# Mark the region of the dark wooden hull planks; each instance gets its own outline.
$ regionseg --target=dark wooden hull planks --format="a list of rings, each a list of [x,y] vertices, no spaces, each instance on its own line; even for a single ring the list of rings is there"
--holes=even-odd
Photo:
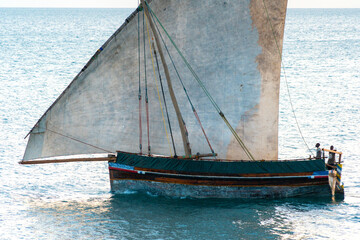
[[[197,198],[232,198],[237,199],[260,198],[281,198],[303,196],[309,195],[310,196],[316,195],[317,196],[331,196],[331,192],[327,183],[324,185],[296,186],[264,186],[260,187],[252,186],[243,187],[237,186],[219,186],[197,185],[190,185],[170,183],[163,182],[131,180],[111,180],[111,190],[116,193],[138,192],[147,193],[155,195],[175,197],[184,198],[182,197]]]

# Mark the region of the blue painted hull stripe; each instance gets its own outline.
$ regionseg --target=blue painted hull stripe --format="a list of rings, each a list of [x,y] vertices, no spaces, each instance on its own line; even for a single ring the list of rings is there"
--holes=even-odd
[[[173,176],[190,177],[195,177],[208,178],[215,179],[213,178],[222,179],[274,179],[295,178],[306,178],[310,179],[319,178],[327,178],[328,176],[328,171],[324,171],[314,172],[313,175],[297,176],[283,176],[261,177],[248,177],[226,176],[213,176],[193,175],[183,174],[163,173],[155,172],[143,171],[139,171],[135,170],[133,166],[129,166],[121,164],[113,163],[109,162],[109,169],[114,170],[123,171],[127,171],[136,172],[139,174],[145,174],[150,173],[148,174],[165,175]]]

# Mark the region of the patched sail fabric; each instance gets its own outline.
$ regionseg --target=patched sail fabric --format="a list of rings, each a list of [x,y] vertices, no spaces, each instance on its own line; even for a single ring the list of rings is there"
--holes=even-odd
[[[255,159],[277,160],[278,148],[278,114],[281,56],[287,0],[209,0],[205,1],[185,0],[153,0],[148,2],[152,10],[192,67]],[[145,94],[145,88],[148,94],[149,137],[152,154],[167,155],[174,155],[164,127],[169,131],[169,125],[163,121],[164,102],[159,102],[159,79],[157,70],[153,71],[153,59],[150,51],[153,35],[144,16],[144,11],[136,10],[99,50],[54,103],[40,119],[31,131],[24,158],[26,160],[44,157],[123,151],[138,153],[140,133],[142,138],[143,153],[148,153]],[[157,24],[186,88],[214,150],[220,159],[246,160],[248,158],[185,65],[158,22]],[[173,67],[168,64],[174,90],[187,130],[192,153],[209,153],[210,149],[195,118],[182,86]],[[165,94],[177,155],[184,155],[184,148],[175,112],[172,106],[167,86],[164,84]],[[139,110],[139,74],[142,99],[141,109]],[[165,79],[163,69],[160,64],[160,75]],[[139,112],[142,124],[142,133],[139,126]],[[145,86],[145,69],[147,82]]]

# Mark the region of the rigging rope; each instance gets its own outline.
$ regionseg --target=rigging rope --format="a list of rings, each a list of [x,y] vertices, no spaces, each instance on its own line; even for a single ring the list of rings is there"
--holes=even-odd
[[[140,154],[142,154],[142,124],[141,107],[141,79],[140,75],[141,71],[140,54],[140,46],[141,48],[140,39],[140,13],[138,12],[138,60],[139,84],[139,91],[138,95],[139,103],[139,144]],[[140,11],[140,7],[137,10]]]
[[[144,54],[144,66],[145,84],[145,98],[146,110],[147,128],[148,147],[148,153],[150,156],[151,152],[150,142],[149,127],[149,117],[148,100],[148,95],[147,82],[146,65],[146,53],[145,28],[145,11],[143,11],[143,36]]]
[[[102,150],[102,151],[111,153],[112,151],[101,148],[91,144],[85,142],[69,136],[65,135],[55,131],[48,128],[45,128],[45,130],[47,130],[51,132],[59,135],[72,140],[83,144],[94,148],[97,149]]]
[[[298,122],[294,108],[291,97],[288,83],[286,75],[285,68],[283,62],[281,53],[280,48],[277,41],[275,31],[272,24],[266,5],[264,0],[262,0],[266,13],[268,21],[270,25],[272,32],[276,45],[277,49],[281,62],[281,67],[283,71],[288,95],[291,108],[296,124],[299,132],[303,141],[308,149],[309,152],[313,155],[313,154],[306,141],[303,135]]]
[[[196,110],[190,98],[180,75],[176,67],[172,57],[165,42],[159,29],[155,21],[154,20],[155,25],[163,44],[166,50],[174,68],[176,73],[185,93],[190,104],[194,114],[201,128],[205,138],[208,144],[210,149],[214,156],[215,156],[215,153],[207,136],[204,129]]]
[[[152,53],[152,49],[150,41],[150,36],[148,26],[148,24],[146,20],[146,25],[148,38],[149,44],[150,52],[152,63],[153,70],[154,74],[155,83],[157,91],[159,103],[163,121],[165,131],[167,140],[169,145],[170,155],[171,157],[172,155],[171,144],[169,138],[167,130],[166,123],[164,115],[162,106],[161,99],[158,86],[156,74],[154,63],[153,55]],[[154,50],[155,52],[155,47]]]
[[[160,21],[150,7],[147,2],[146,0],[145,3],[150,11],[152,17],[155,17],[157,21],[169,39],[186,65],[194,77],[209,99],[212,104],[219,114],[225,123],[232,133],[235,138],[246,154],[250,160],[255,160],[253,156],[243,142],[231,125],[228,121],[224,114],[214,100],[206,88],[191,66],[181,52],[164,27]]]
[[[158,61],[156,51],[154,46],[153,48],[155,57],[158,71],[160,84],[161,86],[162,94],[164,102],[164,104],[167,116],[169,127],[169,129],[173,145],[174,153],[174,157],[177,157],[175,145],[173,137],[173,135],[170,120],[167,107],[166,100],[163,87],[160,71]]]

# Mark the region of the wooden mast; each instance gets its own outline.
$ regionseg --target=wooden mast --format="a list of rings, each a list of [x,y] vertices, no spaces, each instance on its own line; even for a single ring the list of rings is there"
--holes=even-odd
[[[141,0],[141,3],[145,12],[145,14],[148,20],[155,39],[158,50],[163,66],[171,98],[177,117],[182,137],[185,153],[186,157],[190,157],[191,153],[190,143],[189,142],[187,132],[185,126],[179,107],[173,90],[169,72],[163,53],[161,45],[153,22],[152,21],[150,13],[144,0]]]

